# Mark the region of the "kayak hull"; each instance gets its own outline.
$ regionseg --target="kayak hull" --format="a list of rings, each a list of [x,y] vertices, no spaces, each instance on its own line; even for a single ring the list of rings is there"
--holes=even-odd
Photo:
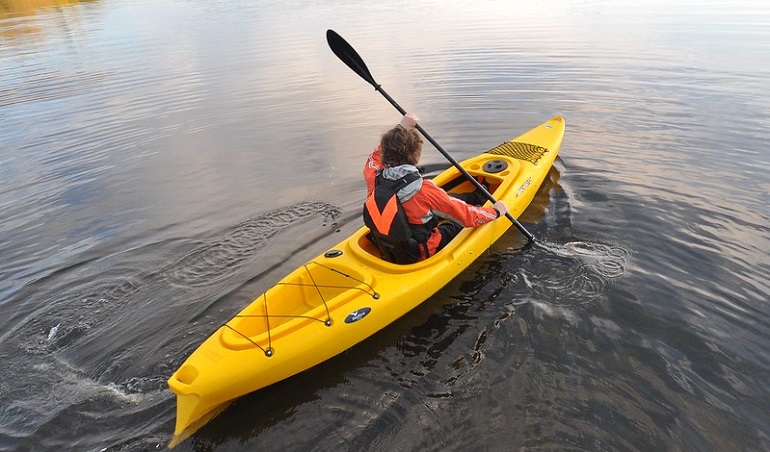
[[[232,400],[280,381],[325,361],[364,340],[404,315],[435,293],[466,268],[508,230],[512,223],[504,218],[476,228],[466,228],[442,250],[428,260],[408,265],[394,264],[384,261],[367,237],[368,230],[363,227],[331,249],[298,268],[261,295],[203,342],[169,379],[168,384],[177,397],[176,442],[199,427]],[[494,197],[505,202],[513,216],[517,217],[527,208],[551,167],[560,147],[565,127],[563,118],[557,116],[511,141],[461,163],[464,169],[488,186]],[[451,167],[433,179],[436,183],[452,192],[472,191],[472,184],[463,180],[458,169]]]

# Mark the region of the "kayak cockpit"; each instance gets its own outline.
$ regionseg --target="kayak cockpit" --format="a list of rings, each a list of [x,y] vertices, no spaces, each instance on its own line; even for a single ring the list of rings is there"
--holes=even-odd
[[[500,196],[502,192],[508,189],[519,171],[521,163],[516,159],[500,155],[482,154],[463,162],[463,166],[473,178],[486,188],[489,193],[496,198]],[[430,265],[433,260],[438,259],[439,254],[444,255],[450,253],[452,248],[465,236],[467,231],[462,232],[446,246],[447,253],[442,252],[426,260],[411,264],[394,264],[383,259],[380,251],[370,238],[368,228],[364,227],[351,237],[348,242],[352,250],[360,257],[391,272],[400,273],[411,271]],[[465,178],[458,170],[451,168],[449,170],[441,174],[434,179],[435,183],[452,195],[464,195],[474,193],[477,189],[473,183]],[[480,200],[485,198],[479,195]]]

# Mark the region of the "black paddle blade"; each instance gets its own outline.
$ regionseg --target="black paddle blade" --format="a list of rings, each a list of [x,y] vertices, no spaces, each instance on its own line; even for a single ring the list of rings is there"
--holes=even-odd
[[[337,57],[366,81],[377,89],[377,84],[374,79],[363,60],[351,45],[337,33],[330,29],[326,33],[328,44]]]

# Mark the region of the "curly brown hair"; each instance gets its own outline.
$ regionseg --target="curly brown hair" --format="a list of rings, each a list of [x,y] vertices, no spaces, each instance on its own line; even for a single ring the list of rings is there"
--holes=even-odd
[[[416,165],[420,159],[423,141],[416,129],[408,129],[398,125],[383,135],[381,140],[382,154],[382,161],[384,165],[390,167],[405,164],[409,164]]]

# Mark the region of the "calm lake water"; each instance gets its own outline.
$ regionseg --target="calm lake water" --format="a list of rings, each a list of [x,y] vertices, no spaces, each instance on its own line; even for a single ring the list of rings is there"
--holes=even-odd
[[[278,279],[358,228],[365,190],[360,168],[381,134],[400,119],[397,111],[330,53],[325,31],[334,28],[358,50],[379,82],[403,107],[420,115],[423,127],[459,161],[497,145],[559,113],[567,119],[567,131],[558,162],[521,222],[552,250],[528,246],[515,227],[455,281],[398,322],[353,349],[301,375],[239,400],[177,450],[770,450],[770,206],[770,3],[763,1],[566,0],[549,2],[475,1],[93,1],[0,1],[0,450],[152,450],[165,447],[174,429],[175,402],[165,380],[203,339]],[[436,168],[447,166],[438,152],[426,146],[422,161]]]

